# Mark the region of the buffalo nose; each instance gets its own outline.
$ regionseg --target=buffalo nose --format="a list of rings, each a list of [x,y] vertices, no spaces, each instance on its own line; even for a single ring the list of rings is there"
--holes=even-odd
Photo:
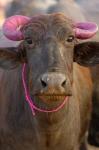
[[[44,88],[48,88],[46,87],[50,88],[51,87],[56,88],[57,87],[64,88],[66,84],[66,76],[64,74],[60,73],[45,73],[47,74],[43,74],[40,79],[42,87]]]

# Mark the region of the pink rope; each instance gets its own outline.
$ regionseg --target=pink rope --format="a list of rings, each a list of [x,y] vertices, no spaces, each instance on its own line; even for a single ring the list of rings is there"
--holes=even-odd
[[[66,97],[61,105],[58,106],[58,107],[51,110],[49,110],[41,109],[36,106],[35,105],[32,100],[29,93],[25,80],[26,72],[26,65],[24,62],[22,70],[22,80],[25,93],[26,100],[28,103],[31,109],[33,115],[35,115],[35,110],[39,111],[40,112],[49,113],[56,112],[63,108],[63,107],[66,103],[68,99],[68,96],[66,96]]]

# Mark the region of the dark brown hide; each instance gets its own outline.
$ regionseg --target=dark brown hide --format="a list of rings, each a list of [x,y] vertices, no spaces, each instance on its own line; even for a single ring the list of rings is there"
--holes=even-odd
[[[93,100],[93,105],[92,118],[89,131],[89,135],[88,140],[90,144],[94,145],[99,147],[99,65],[97,65],[94,67],[89,68],[91,69],[92,77],[94,85]],[[84,0],[82,1],[80,0],[75,0],[80,6],[82,9],[83,13],[85,16],[87,20],[93,21],[97,23],[99,27],[99,18],[98,20],[99,16],[99,1],[97,0],[86,0],[88,1]],[[99,30],[96,35],[93,39],[96,41],[99,41]]]

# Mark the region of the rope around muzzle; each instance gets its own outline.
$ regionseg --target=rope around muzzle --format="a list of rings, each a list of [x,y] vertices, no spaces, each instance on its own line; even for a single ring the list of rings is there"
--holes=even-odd
[[[22,81],[24,89],[26,101],[27,101],[29,105],[32,112],[33,116],[35,116],[35,111],[47,113],[51,113],[56,112],[63,108],[69,98],[70,97],[66,96],[63,102],[57,107],[51,110],[47,110],[39,108],[34,104],[32,99],[31,98],[30,93],[29,95],[29,91],[26,84],[26,63],[24,63],[22,69]]]

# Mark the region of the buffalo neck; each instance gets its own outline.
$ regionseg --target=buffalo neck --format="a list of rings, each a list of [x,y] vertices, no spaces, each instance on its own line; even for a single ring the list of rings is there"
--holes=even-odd
[[[72,97],[71,97],[66,105],[65,105],[63,109],[58,112],[54,113],[44,113],[36,112],[36,115],[33,117],[31,114],[31,121],[33,125],[34,129],[34,133],[36,138],[37,145],[39,145],[38,148],[39,149],[41,145],[42,142],[43,144],[43,146],[56,149],[55,148],[54,145],[59,145],[60,148],[63,144],[65,146],[61,148],[63,148],[67,149],[69,147],[71,150],[74,145],[76,140],[77,143],[79,137],[78,136],[78,135],[80,131],[80,117],[78,111],[79,113],[79,108],[77,104]],[[75,111],[76,109],[76,113]]]

